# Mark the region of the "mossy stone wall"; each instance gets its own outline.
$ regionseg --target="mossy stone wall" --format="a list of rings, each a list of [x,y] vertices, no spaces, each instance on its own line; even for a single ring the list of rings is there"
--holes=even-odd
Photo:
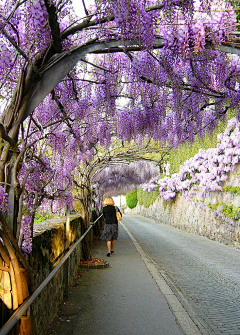
[[[34,225],[33,249],[29,261],[33,270],[34,278],[34,290],[38,287],[50,273],[60,260],[62,255],[64,255],[65,232],[64,225],[66,220],[64,219],[55,219],[47,221]],[[81,242],[71,255],[67,264],[66,262],[37,298],[31,306],[31,312],[35,321],[35,332],[39,335],[44,335],[57,314],[60,305],[64,298],[65,285],[66,277],[64,271],[68,271],[68,284],[71,286],[78,273],[78,267],[81,257]],[[70,244],[79,239],[81,235],[81,226],[83,223],[82,217],[74,215],[70,219],[70,225],[69,240]]]
[[[181,230],[208,237],[210,239],[229,245],[240,248],[240,226],[237,220],[235,226],[228,223],[223,219],[215,215],[213,210],[207,205],[210,204],[224,203],[228,206],[232,206],[236,209],[240,204],[240,196],[226,191],[220,191],[210,192],[207,197],[201,197],[203,191],[199,190],[192,200],[188,202],[180,193],[173,201],[164,201],[160,198],[147,208],[142,206],[138,209],[138,213],[135,208],[134,211],[128,210],[124,212],[127,214],[139,214],[147,217],[152,218],[158,222],[173,226]],[[229,186],[239,186],[240,182],[240,164],[238,164],[235,170],[229,173],[227,181],[221,185],[225,189]]]

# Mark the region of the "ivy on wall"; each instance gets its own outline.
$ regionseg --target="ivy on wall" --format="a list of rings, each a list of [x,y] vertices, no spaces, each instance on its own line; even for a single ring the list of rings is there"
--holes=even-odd
[[[215,204],[209,203],[208,206],[214,213],[215,216],[219,216],[220,217],[225,221],[229,223],[234,226],[235,226],[236,222],[240,219],[240,206],[239,206],[235,208],[233,205],[229,206],[226,204],[222,202],[221,203],[217,203]]]
[[[146,191],[145,191],[141,188],[140,187],[137,191],[137,197],[140,204],[147,208],[154,203],[157,198],[159,194],[159,188],[157,188],[150,192]]]
[[[229,111],[226,120],[220,122],[217,128],[211,133],[206,132],[203,137],[196,135],[193,143],[186,142],[185,144],[181,145],[177,148],[170,151],[169,156],[170,170],[170,174],[177,173],[179,172],[179,167],[192,157],[198,153],[200,149],[206,150],[210,148],[217,147],[217,138],[218,134],[223,133],[227,125],[228,120],[234,117],[236,117],[236,113],[233,111]]]
[[[221,217],[224,221],[229,223],[234,226],[240,219],[240,206],[236,207],[235,208],[232,204],[230,206],[223,202],[219,203],[211,204],[213,203],[208,203],[208,207],[212,210],[215,216]],[[233,195],[236,196],[240,196],[240,186],[235,186],[229,185],[223,188],[223,192],[228,192]]]
[[[147,208],[154,203],[157,198],[159,195],[159,189],[158,187],[152,191],[151,192],[145,191],[141,188],[129,192],[126,196],[126,203],[129,208],[132,209],[136,207],[138,202],[139,202],[141,206],[143,206]]]

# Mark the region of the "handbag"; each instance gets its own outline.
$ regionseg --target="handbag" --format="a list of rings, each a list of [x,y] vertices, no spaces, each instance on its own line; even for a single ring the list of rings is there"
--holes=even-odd
[[[116,212],[117,221],[121,221],[122,219],[122,218],[121,214],[117,211]]]

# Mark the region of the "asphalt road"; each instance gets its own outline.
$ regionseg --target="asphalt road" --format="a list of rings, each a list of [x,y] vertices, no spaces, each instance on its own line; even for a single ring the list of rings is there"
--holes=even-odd
[[[140,216],[123,216],[123,220],[124,224],[132,234],[147,254],[153,261],[175,294],[197,326],[202,334],[211,334],[240,335],[240,251],[200,236],[190,234]]]

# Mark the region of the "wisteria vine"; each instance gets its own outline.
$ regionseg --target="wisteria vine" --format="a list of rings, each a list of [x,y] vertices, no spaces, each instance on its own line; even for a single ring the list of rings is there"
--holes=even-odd
[[[10,207],[3,188],[10,178],[15,183],[9,187],[15,187],[20,210],[17,217],[19,239],[23,238],[23,250],[30,253],[34,216],[37,208],[46,208],[56,211],[73,205],[74,199],[72,192],[75,177],[81,175],[80,169],[88,171],[92,163],[95,172],[103,158],[99,153],[101,145],[110,150],[116,137],[125,144],[133,140],[141,148],[152,139],[160,146],[174,147],[185,141],[193,141],[196,134],[203,136],[206,130],[211,132],[220,119],[224,119],[229,108],[240,111],[240,64],[238,56],[224,53],[219,50],[221,43],[234,41],[236,14],[230,2],[221,0],[195,1],[165,0],[161,2],[153,0],[105,0],[90,6],[86,3],[85,13],[80,18],[73,8],[71,2],[62,3],[58,1],[29,0],[20,2],[4,0],[0,7],[0,66],[1,108],[0,112],[1,136],[7,142],[0,150],[0,184],[0,209],[5,212]],[[173,176],[160,182],[160,191],[165,199],[170,199],[181,190],[190,196],[197,186],[203,188],[203,192],[208,192],[206,162],[211,155],[211,188],[220,189],[219,183],[225,180],[230,164],[237,164],[236,146],[227,148],[223,146],[222,150],[233,160],[227,164],[220,154],[217,162],[214,151],[201,152],[195,163],[195,170],[188,171],[189,166],[184,166],[180,173],[181,177]],[[59,64],[64,57],[78,50],[103,43],[101,53],[84,57],[48,95],[42,97],[42,101],[27,118],[24,109],[35,93],[41,91],[41,78],[48,75],[54,65]],[[147,166],[143,166],[141,175],[145,175],[145,182],[154,175]],[[13,157],[14,164],[11,177],[6,174],[9,161]],[[106,51],[105,47],[109,41],[118,41],[117,47]],[[125,171],[127,183],[138,183],[129,172]],[[107,173],[110,177],[114,172],[110,169],[99,175],[107,180]],[[118,179],[115,172],[115,181],[107,186],[112,191]],[[162,40],[162,45],[154,48],[157,37]],[[125,41],[132,41],[131,47],[126,49]]]

